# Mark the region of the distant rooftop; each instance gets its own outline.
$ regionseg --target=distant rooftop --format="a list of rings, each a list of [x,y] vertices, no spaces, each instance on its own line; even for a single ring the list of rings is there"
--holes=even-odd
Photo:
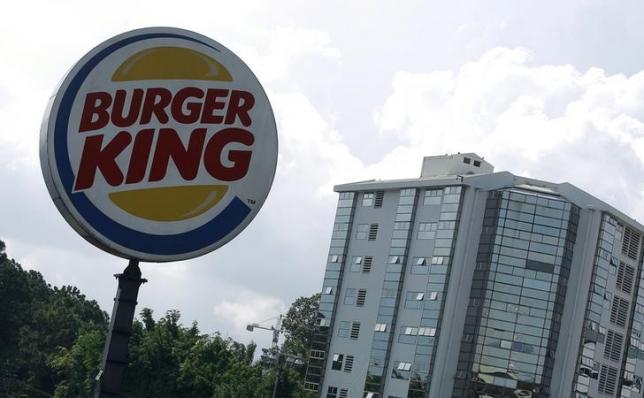
[[[458,153],[449,155],[429,156],[424,157],[421,173],[421,178],[426,177],[453,176],[461,175],[484,174],[488,174],[494,172],[494,166],[488,162],[482,157],[474,153]]]
[[[435,186],[466,185],[485,190],[493,190],[507,188],[515,188],[553,196],[562,196],[583,209],[595,210],[608,212],[637,228],[644,231],[644,225],[635,220],[614,207],[569,183],[556,183],[515,175],[506,171],[494,173],[494,166],[475,153],[458,153],[450,155],[429,156],[423,157],[423,164],[420,178],[414,178],[383,180],[368,180],[336,185],[333,189],[338,192],[363,191],[414,188]]]

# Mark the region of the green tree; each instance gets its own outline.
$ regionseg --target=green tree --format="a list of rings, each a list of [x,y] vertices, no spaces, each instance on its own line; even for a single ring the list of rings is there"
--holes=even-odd
[[[293,302],[282,323],[282,327],[284,331],[285,340],[282,347],[282,351],[286,353],[308,359],[310,349],[316,320],[319,308],[320,293],[307,297],[300,297]]]
[[[56,387],[54,397],[88,397],[92,394],[95,384],[95,379],[101,360],[101,356],[105,341],[105,332],[101,330],[91,330],[82,333],[75,342],[71,348],[66,348],[62,347],[57,355],[52,359],[51,364],[62,380]]]
[[[314,396],[303,390],[304,375],[312,341],[315,323],[318,314],[320,294],[315,294],[309,297],[300,297],[293,302],[282,322],[282,328],[285,338],[280,350],[279,365],[279,381],[277,393],[277,397],[287,397],[296,398]],[[274,365],[266,366],[269,380],[274,380],[276,370]],[[273,358],[276,354],[269,349],[264,349],[265,355]]]
[[[107,314],[101,310],[95,301],[86,299],[76,287],[67,286],[60,288],[49,286],[39,272],[23,270],[20,264],[6,255],[4,242],[0,242],[0,320],[0,378],[0,395],[18,396],[32,394],[37,391],[47,394],[53,394],[57,384],[61,382],[60,375],[53,365],[62,348],[70,348],[84,331],[103,330],[107,327]]]
[[[108,315],[92,300],[88,300],[75,286],[51,287],[39,272],[23,270],[20,264],[6,256],[4,243],[0,241],[0,324],[0,396],[29,397],[33,396],[80,397],[91,396],[106,337]],[[143,308],[138,319],[134,321],[130,338],[130,357],[122,388],[124,397],[266,398],[271,396],[276,373],[275,366],[252,362],[256,348],[254,343],[245,345],[215,333],[210,335],[201,333],[195,321],[188,327],[181,325],[181,313],[176,310],[167,311],[164,316],[155,320],[152,309]],[[283,329],[286,337],[280,352],[280,380],[277,396],[283,398],[308,397],[302,390],[303,366],[294,366],[293,357],[307,358],[320,295],[296,299],[284,320]]]

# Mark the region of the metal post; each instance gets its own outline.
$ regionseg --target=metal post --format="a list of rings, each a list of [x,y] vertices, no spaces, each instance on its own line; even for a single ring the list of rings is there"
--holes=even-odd
[[[128,344],[136,306],[139,287],[148,280],[142,279],[138,260],[132,259],[123,273],[114,275],[118,280],[118,286],[111,318],[109,333],[106,340],[101,367],[96,378],[97,383],[94,398],[120,397],[121,387],[124,371],[128,363]]]

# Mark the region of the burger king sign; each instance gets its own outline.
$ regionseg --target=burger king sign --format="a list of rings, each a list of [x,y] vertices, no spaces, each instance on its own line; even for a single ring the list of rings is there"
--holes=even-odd
[[[125,258],[159,262],[187,259],[207,253],[225,244],[245,228],[259,211],[272,185],[277,159],[277,134],[272,110],[266,94],[254,74],[236,55],[215,41],[193,32],[172,28],[146,28],[122,34],[101,44],[86,55],[71,69],[50,101],[41,130],[41,162],[43,174],[52,199],[68,223],[87,240],[106,251]]]

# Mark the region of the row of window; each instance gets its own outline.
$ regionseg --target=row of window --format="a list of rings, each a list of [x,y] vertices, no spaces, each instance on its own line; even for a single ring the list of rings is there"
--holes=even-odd
[[[379,226],[376,222],[371,224],[357,224],[355,238],[357,240],[364,240],[375,241],[377,237]],[[419,223],[418,225],[417,240],[431,240],[436,239],[436,235],[439,226],[439,222],[428,222],[424,223]],[[398,230],[394,229],[394,236]],[[407,234],[407,230],[403,233]]]
[[[362,198],[362,207],[368,207],[381,208],[383,203],[384,197],[384,191],[377,191],[375,192],[369,192],[363,193]],[[423,205],[433,205],[441,203],[441,198],[443,195],[443,189],[430,189],[425,191],[423,199]]]
[[[337,336],[341,338],[345,338],[358,339],[360,333],[361,323],[357,321],[340,321],[338,327]],[[433,337],[436,333],[436,328],[434,327],[401,326],[400,333],[401,336],[424,336]],[[376,323],[374,327],[374,331],[379,332],[386,332],[388,325],[385,323]],[[323,355],[318,359],[323,359],[324,354],[323,350],[315,353],[311,353],[311,357],[318,357],[315,355]]]
[[[331,367],[332,370],[341,371],[352,373],[354,362],[354,356],[350,355],[335,353],[332,358]],[[403,379],[408,380],[412,366],[412,362],[398,361],[394,361],[392,369],[392,378]],[[333,393],[337,393],[338,391],[337,387],[329,386],[327,395]],[[335,394],[330,396],[336,396]]]
[[[369,256],[353,256],[350,266],[350,272],[360,272],[367,273],[371,272],[373,261],[373,257]],[[444,256],[433,256],[431,257],[415,257],[413,260],[413,265],[417,266],[438,265],[447,265],[449,258]],[[403,256],[394,255],[389,257],[387,262],[390,264],[401,264],[403,260]],[[338,262],[338,256],[331,256],[329,263],[330,262]]]
[[[435,291],[426,292],[414,291],[408,291],[405,296],[405,308],[412,309],[418,309],[422,308],[422,302],[425,300],[433,301],[439,299],[439,292]],[[346,305],[354,305],[358,307],[362,307],[365,305],[367,296],[367,289],[346,288],[343,303]],[[334,293],[334,287],[325,287],[322,292],[326,295],[330,295]],[[382,297],[386,297],[384,293]]]
[[[377,238],[378,228],[378,224],[374,223],[370,224],[360,224],[357,226],[355,238],[357,240],[364,240],[375,241]]]

